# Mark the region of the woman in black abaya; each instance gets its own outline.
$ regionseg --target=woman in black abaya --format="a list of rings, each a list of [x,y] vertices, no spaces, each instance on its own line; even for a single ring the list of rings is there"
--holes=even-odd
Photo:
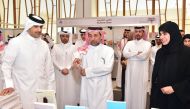
[[[180,34],[178,25],[174,22],[168,21],[160,26],[159,29],[160,38],[162,42],[163,45],[161,49],[159,49],[156,55],[155,63],[153,71],[152,80],[152,85],[150,103],[150,107],[152,107],[162,109],[190,109],[190,48],[184,46],[183,43],[182,38]]]

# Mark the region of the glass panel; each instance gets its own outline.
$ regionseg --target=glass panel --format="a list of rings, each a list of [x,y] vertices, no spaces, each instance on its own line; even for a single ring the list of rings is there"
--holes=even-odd
[[[71,9],[71,18],[74,18],[74,12],[75,6],[76,5],[72,4]]]
[[[117,0],[111,0],[111,4],[112,16],[116,16],[117,3]]]
[[[106,6],[107,12],[107,16],[111,16],[110,4],[110,0],[106,0]]]
[[[65,0],[65,4],[66,12],[66,18],[70,17],[70,0]]]
[[[75,3],[75,0],[71,0],[71,18],[75,17],[74,16]]]
[[[100,16],[106,16],[105,5],[105,4],[104,0],[100,0],[98,1],[99,13],[98,11],[99,15]]]
[[[118,16],[123,16],[123,0],[117,0],[119,1],[118,4]]]
[[[190,1],[188,0],[186,0],[186,23],[185,27],[186,25],[185,29],[186,27],[185,32],[186,34],[190,34]]]
[[[14,25],[13,24],[15,23],[13,22],[14,17],[13,17],[13,13],[12,13],[13,11],[12,10],[13,10],[13,5],[12,5],[13,4],[13,1],[12,0],[9,0],[9,10],[8,9],[6,14],[8,13],[8,16],[7,17],[8,17],[8,28],[14,28]],[[4,0],[6,2],[7,1],[7,4],[5,5],[7,8],[8,0]],[[8,12],[8,11],[10,11]]]

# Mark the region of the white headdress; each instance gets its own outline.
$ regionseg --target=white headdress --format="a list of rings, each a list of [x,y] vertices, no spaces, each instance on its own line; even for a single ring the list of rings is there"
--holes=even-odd
[[[29,14],[29,15],[26,21],[24,28],[24,31],[20,34],[23,34],[27,32],[32,26],[37,25],[41,26],[46,22],[43,20],[44,19],[40,17],[32,14]]]

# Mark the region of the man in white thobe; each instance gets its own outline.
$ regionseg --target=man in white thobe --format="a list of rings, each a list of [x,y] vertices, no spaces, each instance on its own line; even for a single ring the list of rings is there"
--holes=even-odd
[[[156,54],[158,50],[162,47],[162,43],[160,38],[157,34],[155,37],[155,46],[151,47],[150,60],[150,65],[149,70],[150,68],[149,73],[149,87],[148,92],[152,91],[151,90],[151,83],[152,79],[151,81],[152,77],[152,73],[155,61]]]
[[[128,29],[124,29],[123,37],[120,42],[120,46],[119,44],[120,47],[117,48],[119,48],[118,52],[120,52],[121,56],[120,56],[119,60],[118,65],[120,69],[119,73],[118,71],[117,74],[116,83],[117,87],[120,87],[121,89],[122,85],[121,86],[122,82],[122,69],[121,62],[121,58],[122,58],[124,57],[120,57],[123,56],[122,53],[123,50],[125,46],[128,41],[128,36],[130,31]],[[125,60],[123,59],[122,60],[122,64],[125,64]]]
[[[4,85],[4,80],[2,70],[1,72],[2,58],[4,53],[5,45],[3,41],[3,38],[1,30],[0,33],[0,91],[3,89]]]
[[[150,59],[151,63],[151,67],[152,69],[155,62],[155,59],[157,51],[162,47],[162,43],[160,37],[157,35],[155,38],[156,45],[152,47],[150,48],[152,48],[151,51]],[[152,71],[152,70],[151,69],[151,71]]]
[[[101,44],[101,42],[103,39],[103,35],[102,28],[98,27],[90,27],[88,31],[88,41],[90,45],[89,44],[86,51],[87,52],[83,54],[82,61],[82,66],[81,73],[82,77],[81,86],[81,91],[80,104],[81,106],[85,106],[89,109],[107,109],[106,104],[106,100],[112,100],[113,98],[113,90],[112,85],[111,72],[113,67],[114,57],[114,51],[112,48],[105,45]]]
[[[80,91],[80,83],[81,77],[79,72],[74,72],[74,70],[72,68],[72,63],[74,59],[74,52],[76,52],[75,46],[71,44],[73,43],[71,42],[69,42],[70,34],[65,31],[59,33],[61,43],[57,44],[55,44],[51,52],[52,53],[52,57],[55,69],[56,85],[56,96],[58,107],[58,109],[64,109],[65,105],[76,105],[79,103]]]
[[[151,44],[147,41],[143,40],[143,29],[142,31],[141,27],[135,27],[135,40],[129,41],[126,45],[123,51],[123,54],[128,60],[126,71],[126,89],[125,91],[126,95],[125,97],[127,104],[128,109],[145,109],[146,107],[146,99],[148,84],[148,80],[149,62],[149,57],[151,48]]]
[[[48,45],[50,50],[53,48],[54,44],[53,39],[48,35],[50,34],[46,33],[41,36],[42,40],[44,40]]]
[[[9,35],[7,42],[4,42],[3,39],[2,33],[0,33],[0,94],[3,89],[4,87],[5,89],[5,85],[3,73],[1,69],[3,56],[4,56],[5,50],[9,41],[13,38],[15,37],[13,35]],[[13,37],[10,37],[11,36]]]
[[[48,46],[40,37],[42,30],[43,25],[45,22],[41,17],[30,14],[28,17],[26,22],[24,31],[18,36],[10,41],[5,51],[5,54],[3,58],[2,69],[2,71],[4,75],[6,88],[2,91],[2,95],[8,94],[14,91],[15,89],[20,96],[23,107],[23,109],[34,109],[34,107],[33,102],[36,101],[35,93],[37,89],[54,89],[55,85],[55,79],[53,65],[51,58],[50,52]]]
[[[121,71],[119,72],[118,73],[116,81],[117,85],[117,86],[121,86],[121,94],[122,92],[121,97],[121,101],[124,101],[125,93],[125,72],[127,65],[127,58],[124,57],[122,53],[123,53],[123,50],[128,41],[132,40],[132,38],[130,38],[130,36],[131,30],[129,29],[125,29],[123,35],[123,39],[122,37],[120,44],[121,42],[121,51],[120,49],[121,53],[121,57],[118,64],[122,65],[121,66]],[[119,83],[120,81],[120,85]]]
[[[117,71],[116,82],[116,86],[117,88],[121,88],[121,82],[122,76],[121,78],[122,74],[122,70],[121,59],[122,54],[120,53],[122,53],[121,50],[120,44],[121,46],[120,42],[119,40],[114,48],[115,54],[117,58],[118,62],[117,63]]]
[[[81,39],[80,37],[75,43],[75,47],[77,48],[83,46],[85,43],[85,34],[86,30],[85,29],[82,29],[78,32],[80,32]]]

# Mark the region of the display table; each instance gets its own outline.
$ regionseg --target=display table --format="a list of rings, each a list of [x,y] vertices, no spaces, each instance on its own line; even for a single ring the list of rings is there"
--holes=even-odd
[[[53,90],[44,90],[38,89],[36,92],[36,98],[37,98],[36,102],[34,102],[35,109],[57,109],[57,104],[56,106],[57,102],[56,104],[55,91]]]
[[[22,107],[19,95],[15,92],[12,93],[12,94],[4,96],[0,96],[0,109],[22,109]]]

